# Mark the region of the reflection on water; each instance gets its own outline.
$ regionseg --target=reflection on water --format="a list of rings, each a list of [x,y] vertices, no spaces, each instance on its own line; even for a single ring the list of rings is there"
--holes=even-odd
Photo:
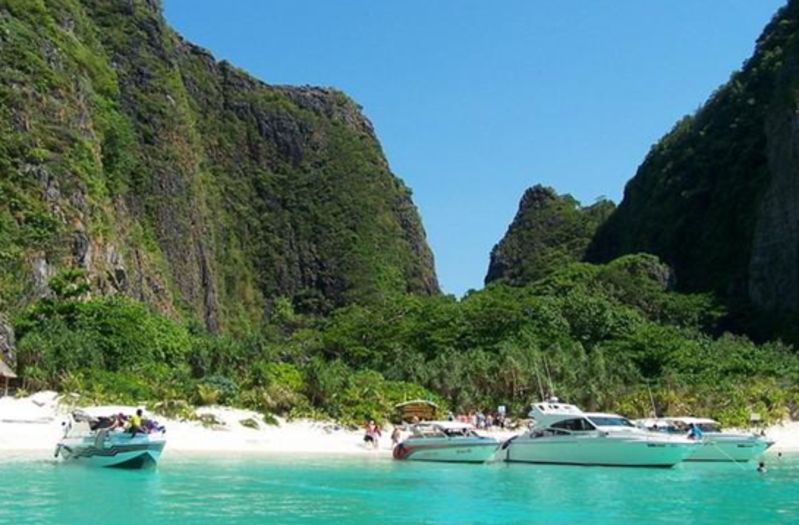
[[[754,464],[684,464],[672,469],[640,469],[492,464],[483,466],[401,462],[374,458],[262,457],[211,459],[166,457],[157,469],[138,471],[95,469],[30,457],[0,458],[0,523],[118,524],[249,523],[439,523],[627,523],[641,520],[658,523],[799,523],[799,456],[769,457],[769,472],[757,474]]]

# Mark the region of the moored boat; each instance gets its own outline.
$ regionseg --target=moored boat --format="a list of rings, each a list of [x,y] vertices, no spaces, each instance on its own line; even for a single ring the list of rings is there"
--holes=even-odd
[[[393,451],[393,457],[398,460],[481,463],[485,462],[492,458],[499,446],[499,442],[495,439],[477,434],[472,426],[464,423],[445,421],[434,421],[419,423],[411,427],[412,435],[397,445]]]
[[[102,428],[100,419],[91,416],[81,411],[74,411],[65,425],[64,434],[56,446],[55,457],[60,457],[66,461],[101,467],[128,468],[136,469],[155,464],[159,458],[166,444],[165,431],[164,427],[159,427],[148,433],[133,433],[119,429]]]
[[[657,467],[672,467],[686,458],[697,448],[697,443],[684,437],[654,433],[637,428],[627,419],[615,414],[585,413],[575,406],[552,400],[533,404],[530,416],[536,421],[532,429],[504,443],[498,457],[508,462],[602,466]]]
[[[707,418],[685,417],[665,417],[639,420],[638,425],[645,429],[673,435],[688,435],[692,427],[699,430],[694,432],[695,438],[699,445],[685,461],[726,462],[747,462],[763,454],[775,442],[753,433],[731,432],[725,432],[717,421]]]

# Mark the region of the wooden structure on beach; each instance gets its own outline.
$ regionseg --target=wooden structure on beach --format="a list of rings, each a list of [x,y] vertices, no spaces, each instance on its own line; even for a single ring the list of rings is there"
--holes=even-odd
[[[396,404],[395,408],[398,412],[402,421],[410,422],[415,420],[422,421],[435,419],[439,407],[431,401],[418,399]]]
[[[0,358],[0,376],[4,381],[4,395],[8,396],[9,384],[10,379],[17,379],[17,376],[11,368]]]

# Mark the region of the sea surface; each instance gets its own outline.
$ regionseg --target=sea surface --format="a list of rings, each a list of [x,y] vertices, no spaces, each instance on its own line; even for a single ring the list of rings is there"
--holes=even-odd
[[[767,457],[768,472],[758,473],[754,464],[682,464],[672,469],[542,466],[515,464],[466,465],[400,462],[382,458],[344,457],[228,457],[215,459],[165,456],[156,469],[136,471],[100,469],[58,463],[40,456],[9,456],[0,451],[0,524],[207,524],[303,524],[307,523],[384,524],[490,524],[571,523],[616,524],[627,523],[732,524],[799,523],[799,456]]]

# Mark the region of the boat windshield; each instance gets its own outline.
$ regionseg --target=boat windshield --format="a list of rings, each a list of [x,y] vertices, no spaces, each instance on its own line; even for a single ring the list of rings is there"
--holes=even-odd
[[[444,433],[450,437],[475,437],[478,435],[473,430],[466,428],[459,428],[455,429],[444,429]]]
[[[424,425],[415,425],[412,430],[413,436],[418,438],[455,437],[479,437],[479,435],[473,430],[467,427],[454,427],[450,428],[433,425],[434,426]]]
[[[640,425],[645,430],[673,434],[678,434],[686,432],[682,429],[674,425],[663,422],[657,422],[647,425]]]
[[[595,430],[595,426],[591,422],[584,418],[576,418],[572,419],[566,419],[550,425],[550,427],[560,429],[579,432],[582,431],[588,431]]]
[[[721,432],[721,428],[720,424],[714,422],[712,423],[701,423],[696,425],[704,432]]]
[[[635,427],[628,419],[618,416],[592,416],[588,419],[597,426],[610,427],[614,426],[621,427]]]
[[[568,436],[572,434],[564,430],[553,428],[544,428],[546,429],[535,430],[529,435],[533,438],[541,438],[559,436]]]

